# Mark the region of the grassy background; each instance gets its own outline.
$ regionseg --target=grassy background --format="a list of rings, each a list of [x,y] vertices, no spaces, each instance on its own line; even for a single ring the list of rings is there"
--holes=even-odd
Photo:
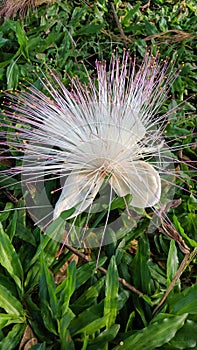
[[[191,261],[176,284],[162,309],[153,316],[153,311],[170,284],[184,256],[175,242],[164,235],[158,230],[151,234],[147,233],[150,220],[145,214],[131,230],[126,222],[120,233],[124,237],[103,248],[99,264],[104,268],[95,272],[97,250],[85,251],[88,262],[81,257],[66,249],[59,259],[55,257],[60,245],[44,235],[33,225],[25,210],[21,210],[0,212],[0,350],[22,349],[57,350],[86,349],[90,350],[125,349],[140,350],[197,349],[197,310],[196,257]],[[117,48],[120,54],[125,46],[141,61],[147,46],[155,50],[159,49],[162,57],[176,58],[175,66],[179,67],[184,62],[180,75],[172,87],[171,94],[177,103],[186,100],[176,120],[167,127],[167,137],[175,139],[184,134],[185,138],[176,142],[186,144],[195,142],[194,130],[196,122],[195,106],[196,80],[196,50],[197,15],[195,11],[195,1],[173,1],[154,0],[149,4],[139,1],[132,5],[130,1],[56,1],[37,2],[37,6],[28,9],[28,14],[0,20],[0,90],[19,89],[21,83],[30,82],[41,88],[34,71],[40,74],[38,67],[45,71],[49,68],[55,70],[65,85],[69,86],[67,75],[79,77],[81,81],[86,81],[85,65],[89,72],[94,75],[94,63],[96,58],[108,60],[113,49]],[[177,189],[175,199],[181,198],[182,202],[178,207],[170,209],[169,216],[178,231],[192,251],[197,247],[197,220],[195,214],[196,202],[194,182],[190,175],[195,176],[186,165],[180,165],[186,180],[186,184],[179,180],[179,185],[184,187],[187,191]],[[0,200],[1,210],[24,206],[20,185],[14,185],[15,180],[6,178],[6,184],[11,185],[8,190],[2,188]],[[181,158],[196,159],[195,147],[186,147]],[[0,162],[1,171],[12,165],[3,158]],[[5,1],[1,1],[1,10]],[[3,91],[1,97],[3,102]]]

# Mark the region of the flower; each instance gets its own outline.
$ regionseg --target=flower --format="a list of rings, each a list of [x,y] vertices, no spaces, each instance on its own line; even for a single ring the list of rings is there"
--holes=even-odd
[[[132,60],[128,51],[124,50],[122,60],[113,52],[109,66],[104,62],[96,61],[97,80],[93,79],[88,75],[88,85],[83,85],[78,78],[71,79],[72,85],[71,91],[64,86],[55,74],[51,73],[52,80],[46,79],[41,81],[47,93],[41,92],[32,86],[12,98],[12,108],[16,111],[7,113],[15,123],[13,127],[14,131],[11,135],[17,136],[18,140],[8,143],[19,151],[23,151],[25,156],[22,166],[16,167],[14,172],[21,172],[25,178],[32,182],[41,178],[43,174],[56,176],[64,179],[61,187],[55,190],[61,192],[54,209],[53,219],[58,218],[62,212],[74,207],[75,211],[70,217],[75,217],[91,207],[104,182],[107,180],[111,188],[117,195],[124,198],[127,194],[131,194],[131,205],[138,208],[152,207],[159,203],[161,195],[161,175],[157,163],[148,161],[154,156],[160,158],[161,152],[164,146],[163,135],[167,120],[173,111],[162,114],[160,109],[167,98],[169,89],[176,76],[169,68],[168,61],[161,61],[158,53],[154,56],[147,53],[140,67],[137,69],[136,59]]]

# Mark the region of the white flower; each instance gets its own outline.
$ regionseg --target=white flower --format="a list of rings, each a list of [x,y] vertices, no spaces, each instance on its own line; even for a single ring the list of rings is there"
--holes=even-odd
[[[32,180],[37,180],[43,173],[64,178],[65,181],[60,189],[61,193],[54,209],[53,219],[57,218],[63,211],[76,207],[72,218],[83,212],[91,206],[103,183],[107,179],[111,188],[117,195],[123,197],[131,193],[131,205],[140,208],[152,207],[160,201],[161,191],[161,179],[158,167],[153,163],[149,162],[152,156],[159,156],[163,146],[162,133],[170,112],[164,115],[160,113],[161,105],[165,102],[169,88],[176,76],[169,70],[167,61],[161,62],[158,56],[154,57],[147,53],[140,67],[137,70],[135,60],[131,60],[129,53],[125,51],[121,62],[117,55],[113,54],[108,69],[105,62],[96,62],[97,75],[98,79],[94,80],[88,75],[89,82],[87,86],[81,84],[77,78],[71,80],[73,87],[70,92],[52,72],[53,84],[49,80],[41,81],[46,90],[46,94],[37,90],[35,87],[31,87],[14,98],[13,104],[15,109],[15,115],[10,112],[9,116],[18,123],[13,127],[18,134],[19,141],[9,142],[16,148],[25,152],[25,161],[22,166],[15,169]]]

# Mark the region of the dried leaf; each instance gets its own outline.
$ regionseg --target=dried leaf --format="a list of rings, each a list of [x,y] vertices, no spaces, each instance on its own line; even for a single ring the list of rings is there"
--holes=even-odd
[[[33,332],[30,326],[28,324],[27,326],[24,333],[21,341],[19,346],[19,350],[27,350],[31,349],[32,346],[38,343],[38,341]]]

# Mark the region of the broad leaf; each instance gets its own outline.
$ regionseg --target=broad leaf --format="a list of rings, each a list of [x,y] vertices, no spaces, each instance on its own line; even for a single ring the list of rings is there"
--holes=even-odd
[[[9,290],[2,285],[0,285],[0,307],[2,308],[8,313],[12,314],[16,316],[20,316],[23,315],[23,307],[21,303],[13,296]]]
[[[23,270],[18,256],[8,236],[4,231],[2,226],[0,223],[0,264],[7,270],[10,275],[14,280],[19,289],[20,294],[22,295],[23,293]]]
[[[173,279],[177,271],[178,265],[178,260],[177,251],[176,247],[175,242],[174,240],[171,240],[170,245],[169,254],[168,252],[167,267],[167,281],[168,287],[169,285]]]
[[[0,341],[0,349],[3,350],[8,350],[16,349],[16,347],[18,344],[24,332],[26,325],[16,324],[18,325],[13,326],[13,327],[2,341]]]
[[[116,336],[120,328],[120,325],[116,324],[113,325],[113,326],[108,329],[105,330],[101,333],[100,333],[98,337],[97,337],[93,340],[88,342],[88,350],[93,350],[104,349],[108,346],[109,342],[113,340]]]
[[[190,287],[186,288],[182,293],[176,294],[172,297],[169,300],[169,309],[170,313],[181,315],[181,314],[188,313],[193,315],[197,315],[197,284],[195,284]]]
[[[115,256],[112,256],[108,269],[106,276],[105,301],[104,299],[104,316],[108,316],[106,326],[106,328],[110,328],[115,322],[118,310],[118,292],[119,286],[118,273],[116,264],[115,260]]]
[[[57,304],[57,300],[55,292],[55,285],[54,280],[47,267],[44,257],[42,252],[40,256],[41,271],[39,285],[39,292],[41,303],[41,311],[44,323],[47,329],[53,333],[56,334],[56,326]]]
[[[177,332],[174,338],[170,341],[169,345],[173,347],[175,349],[182,349],[180,350],[187,349],[196,349],[197,345],[197,322],[195,322],[191,320],[187,319],[183,327]]]
[[[105,279],[105,278],[103,275],[97,282],[87,289],[84,292],[72,305],[72,309],[75,313],[75,309],[77,313],[78,313],[86,308],[87,308],[96,303],[100,292],[102,287],[103,287]]]
[[[17,314],[17,316],[13,314],[6,314],[0,313],[0,329],[2,329],[13,323],[25,323],[25,317],[19,317]]]
[[[91,323],[99,318],[101,318],[103,314],[103,300],[101,303],[97,304],[94,305],[82,312],[72,321],[69,328],[72,336],[74,334],[80,333],[82,329],[83,329]]]
[[[59,298],[58,309],[58,314],[60,318],[66,315],[67,309],[68,311],[70,299],[72,295],[75,290],[76,284],[76,265],[75,261],[72,261],[68,266],[67,272],[67,276],[60,286],[57,287],[57,289],[56,293],[58,293],[58,289],[62,290]]]
[[[123,344],[121,347],[122,350],[137,350],[141,349],[146,350],[154,350],[159,347],[168,342],[173,338],[178,330],[183,326],[185,321],[187,317],[187,313],[180,316],[168,315],[169,314],[164,314],[160,315],[160,319],[155,322],[154,321],[142,330],[136,331],[135,330],[134,334],[123,340]],[[113,349],[118,350],[119,346]]]

